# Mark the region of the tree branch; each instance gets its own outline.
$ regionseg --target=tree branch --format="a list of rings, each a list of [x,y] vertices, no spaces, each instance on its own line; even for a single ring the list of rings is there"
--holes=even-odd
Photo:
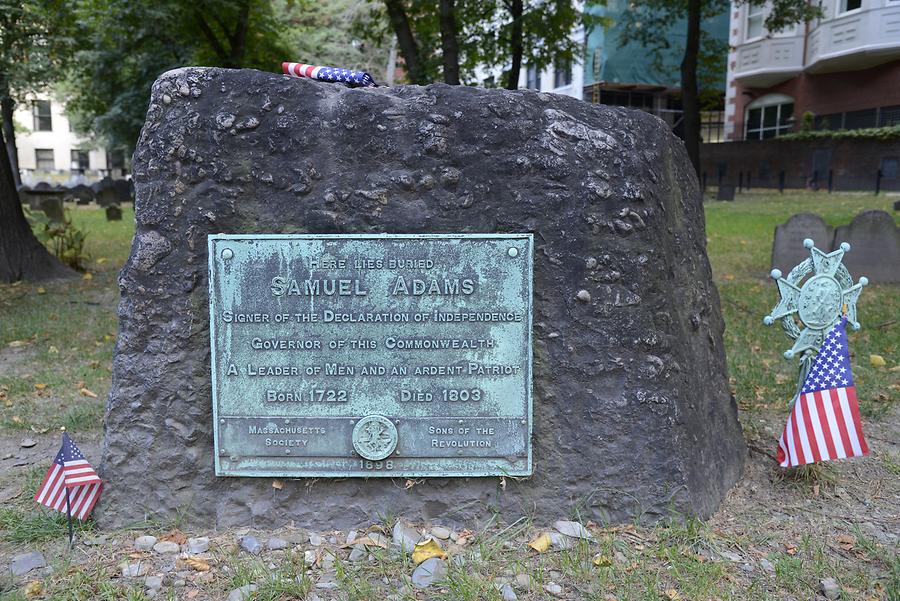
[[[209,25],[200,9],[195,9],[195,16],[198,21],[198,25],[201,31],[204,35],[215,53],[223,62],[229,60],[229,54],[222,45],[215,33]]]

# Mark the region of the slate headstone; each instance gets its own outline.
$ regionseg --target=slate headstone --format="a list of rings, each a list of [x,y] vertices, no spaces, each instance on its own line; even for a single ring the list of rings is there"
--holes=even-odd
[[[108,221],[117,221],[122,220],[122,208],[118,205],[109,205],[106,209],[106,217]]]
[[[719,185],[717,192],[716,200],[723,201],[733,201],[735,197],[735,186],[731,185]]]
[[[782,270],[785,275],[797,264],[810,257],[810,251],[803,246],[803,240],[809,238],[813,240],[817,247],[826,251],[830,249],[834,235],[833,228],[825,223],[821,217],[813,213],[800,213],[792,216],[783,224],[777,225],[775,229],[770,269],[776,268]]]
[[[879,210],[870,210],[859,213],[849,225],[838,227],[834,235],[834,249],[844,242],[851,243],[851,251],[845,254],[843,261],[855,281],[861,276],[867,276],[872,283],[893,283],[900,282],[900,232],[893,218],[889,213]]]
[[[86,205],[94,200],[94,193],[91,188],[83,184],[78,184],[70,189],[69,193],[78,205]]]
[[[161,518],[187,512],[186,521],[220,526],[262,524],[347,528],[374,520],[388,508],[412,520],[452,522],[500,513],[505,517],[578,515],[602,523],[636,519],[649,522],[677,514],[710,516],[741,472],[746,453],[725,366],[722,317],[706,251],[701,194],[684,147],[663,122],[639,110],[588,104],[574,98],[531,91],[439,85],[353,88],[250,70],[186,68],[164,73],[155,83],[133,165],[137,210],[133,251],[119,278],[121,320],[109,399],[101,470],[106,486],[93,515],[105,527],[130,523],[150,513]],[[221,232],[252,234],[295,232],[346,234],[533,232],[535,237],[533,314],[534,476],[499,487],[492,478],[433,478],[407,490],[387,478],[304,481],[287,479],[274,495],[270,479],[215,477],[213,456],[206,235]],[[589,302],[575,298],[580,289],[590,292]]]
[[[40,209],[51,221],[59,223],[63,222],[65,217],[64,206],[63,200],[61,195],[47,195],[40,198]]]

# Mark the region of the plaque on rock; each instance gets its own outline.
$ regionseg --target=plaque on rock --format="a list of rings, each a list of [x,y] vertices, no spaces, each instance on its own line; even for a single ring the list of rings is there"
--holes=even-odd
[[[532,239],[531,234],[398,235],[219,235],[209,236],[209,291],[212,385],[216,474],[224,476],[331,477],[523,476],[531,474],[532,397],[531,393]]]

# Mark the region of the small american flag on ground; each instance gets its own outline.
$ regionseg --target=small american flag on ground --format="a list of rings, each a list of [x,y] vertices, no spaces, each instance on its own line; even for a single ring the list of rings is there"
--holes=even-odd
[[[366,72],[335,67],[318,66],[289,62],[283,62],[282,67],[284,74],[295,77],[317,79],[318,81],[344,83],[354,87],[376,87],[377,85],[371,75]]]
[[[84,521],[87,517],[101,494],[103,482],[66,432],[64,433],[62,445],[35,496],[34,500],[41,504],[63,513],[67,513],[67,488],[70,506],[69,511],[71,516]]]
[[[860,416],[851,369],[846,330],[846,316],[827,335],[801,390],[794,402],[787,424],[778,444],[778,461],[782,467],[794,467],[805,464],[834,459],[867,455],[869,450],[863,435]]]

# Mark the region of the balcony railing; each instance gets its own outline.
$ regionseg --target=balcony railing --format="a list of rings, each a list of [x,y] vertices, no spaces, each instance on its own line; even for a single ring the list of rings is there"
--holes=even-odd
[[[762,39],[742,45],[737,48],[737,60],[733,75],[743,84],[750,87],[768,87],[794,77],[803,70],[803,35],[797,35],[788,37],[771,37]]]
[[[807,54],[807,67],[810,71],[819,72],[866,66],[873,63],[873,56],[889,59],[894,56],[900,57],[900,2],[893,2],[887,6],[853,10],[835,18],[820,21],[816,27],[810,31]]]

